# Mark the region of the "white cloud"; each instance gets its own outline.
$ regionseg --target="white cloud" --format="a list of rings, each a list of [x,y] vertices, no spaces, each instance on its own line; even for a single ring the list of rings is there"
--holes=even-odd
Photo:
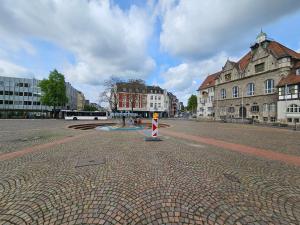
[[[173,91],[177,97],[179,97],[185,104],[189,96],[193,93],[195,93],[198,88],[200,83],[204,80],[207,75],[220,71],[222,67],[225,63],[228,58],[227,54],[223,52],[209,59],[196,61],[191,61],[180,64],[174,67],[169,68],[163,73],[161,75],[164,80],[162,86],[167,89]],[[237,60],[237,57],[231,57],[230,60]]]
[[[1,60],[0,58],[0,76],[17,77],[21,76],[26,77],[32,77],[32,74],[25,68],[17,65],[5,60]]]
[[[107,0],[73,1],[48,0],[40,1],[30,1],[30,5],[27,1],[17,0],[13,1],[7,0],[2,0],[0,8],[0,42],[4,43],[1,47],[11,51],[24,51],[33,55],[35,51],[33,44],[28,40],[35,39],[40,39],[51,42],[72,53],[75,57],[75,64],[64,64],[64,70],[68,80],[87,83],[95,85],[100,83],[111,76],[136,76],[140,78],[145,78],[148,73],[154,69],[155,65],[154,61],[147,53],[147,42],[152,34],[152,24],[153,20],[146,10],[133,6],[127,11],[123,11],[111,1]]]
[[[229,1],[217,0],[212,1],[210,0],[191,0],[187,1],[183,0],[175,1],[168,0],[161,3],[162,29],[160,40],[162,49],[178,57],[189,59],[201,59],[215,55],[219,51],[225,51],[238,48],[240,51],[241,42],[244,42],[254,30],[258,31],[261,27],[297,10],[300,8],[300,1],[296,0],[288,0],[284,1],[280,0],[246,0],[242,1],[230,0]]]

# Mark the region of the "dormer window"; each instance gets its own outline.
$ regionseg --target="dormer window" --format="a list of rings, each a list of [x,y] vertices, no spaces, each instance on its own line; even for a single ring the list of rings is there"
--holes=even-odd
[[[232,80],[231,79],[231,74],[226,74],[225,76],[225,80],[228,81]]]
[[[265,69],[265,63],[262,63],[255,65],[255,73],[263,72]]]

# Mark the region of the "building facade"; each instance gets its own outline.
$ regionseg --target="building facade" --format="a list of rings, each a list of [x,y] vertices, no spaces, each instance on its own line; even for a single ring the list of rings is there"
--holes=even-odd
[[[133,112],[143,116],[144,117],[148,117],[149,113],[147,109],[147,88],[144,84],[140,83],[141,84],[137,83],[133,84],[123,82],[117,84],[118,103],[118,107],[117,108],[119,112]]]
[[[294,64],[294,66],[290,74],[287,76],[281,79],[278,85],[278,100],[277,105],[278,121],[290,124],[299,123],[300,121],[300,59],[299,62]]]
[[[170,92],[167,93],[168,99],[169,117],[175,117],[175,115],[178,115],[179,103],[179,101],[175,95]]]
[[[83,93],[79,91],[77,91],[77,110],[83,110],[85,105],[85,97]]]
[[[77,96],[78,98],[78,90],[74,88],[71,84],[72,83],[67,82],[65,83],[66,87],[66,93],[68,100],[67,104],[61,108],[64,108],[70,110],[77,110],[77,105],[78,101]]]
[[[19,78],[9,77],[0,76],[0,118],[28,118],[45,117],[49,116],[50,111],[52,111],[52,107],[46,106],[41,104],[40,100],[41,94],[41,90],[38,85],[40,81],[36,79]]]
[[[212,117],[213,119],[215,114],[213,104],[214,100],[215,88],[215,81],[219,74],[220,73],[214,73],[216,74],[209,75],[203,82],[197,91],[197,117],[200,118],[211,119]]]
[[[121,82],[116,85],[117,93],[117,112],[133,112],[147,118],[152,116],[154,112],[159,113],[159,117],[166,117],[175,116],[174,112],[177,112],[177,105],[174,106],[174,104],[179,104],[176,96],[157,86],[147,86],[143,83],[139,84],[136,83],[134,84],[123,82]]]
[[[241,59],[237,62],[233,62],[228,60],[220,72],[216,79],[215,88],[215,99],[214,104],[216,119],[238,118],[245,119],[253,119],[262,122],[275,122],[277,119],[277,105],[278,95],[277,86],[282,78],[286,77],[291,71],[294,65],[300,58],[300,54],[290,49],[275,41],[268,39],[266,34],[262,32],[257,37],[256,43],[251,46],[251,50]]]
[[[147,86],[147,108],[150,114],[149,116],[152,117],[153,113],[155,112],[159,113],[159,117],[168,117],[168,110],[169,108],[165,99],[167,96],[167,91],[157,86]]]

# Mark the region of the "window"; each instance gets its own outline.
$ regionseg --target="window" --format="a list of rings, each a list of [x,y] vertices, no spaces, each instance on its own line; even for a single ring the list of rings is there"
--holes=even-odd
[[[19,92],[19,96],[23,96],[23,92]]]
[[[153,95],[151,95],[150,99],[153,100]]]
[[[5,95],[13,95],[13,91],[5,91]]]
[[[0,104],[3,104],[3,100],[0,100]]]
[[[269,111],[272,112],[276,112],[276,104],[275,103],[271,103],[269,106]]]
[[[300,69],[299,67],[296,71],[296,75],[300,75]]]
[[[232,89],[232,94],[233,98],[235,98],[239,97],[239,88],[236,86],[235,85]]]
[[[4,81],[0,81],[0,86],[4,86]]]
[[[28,83],[24,83],[24,87],[29,87],[29,84]]]
[[[161,96],[158,96],[158,100],[161,100]]]
[[[155,100],[157,100],[157,96],[155,96]]]
[[[5,104],[8,105],[13,105],[13,101],[11,101],[5,100]]]
[[[230,81],[231,79],[231,74],[226,74],[225,77],[225,81]]]
[[[254,83],[248,83],[247,86],[247,95],[249,96],[253,96],[254,95],[255,87]]]
[[[273,93],[274,91],[274,80],[270,79],[269,79],[265,81],[265,93]]]
[[[264,105],[263,103],[263,112],[269,112],[269,105],[265,103]]]
[[[0,95],[3,95],[4,92],[2,91],[0,91]]]
[[[265,69],[265,63],[262,63],[255,65],[255,73],[263,72]]]
[[[263,121],[266,122],[268,121],[268,117],[263,117]]]
[[[287,118],[287,121],[291,123],[292,122],[292,118]]]
[[[226,90],[225,89],[221,89],[221,99],[226,99]]]
[[[235,108],[233,107],[229,107],[228,109],[228,113],[234,113],[235,112]]]
[[[299,118],[295,118],[294,121],[295,123],[299,123]]]
[[[271,117],[270,120],[272,122],[276,122],[276,117]]]
[[[299,113],[300,111],[300,106],[299,106],[295,104],[292,104],[288,106],[287,111],[289,113]]]
[[[251,112],[255,113],[259,112],[259,106],[257,105],[253,105],[251,108]]]
[[[161,103],[158,103],[158,108],[161,108]]]
[[[24,92],[24,96],[28,96],[28,92]]]
[[[150,103],[150,107],[153,107],[153,103]]]
[[[123,88],[123,92],[126,92],[126,88]]]

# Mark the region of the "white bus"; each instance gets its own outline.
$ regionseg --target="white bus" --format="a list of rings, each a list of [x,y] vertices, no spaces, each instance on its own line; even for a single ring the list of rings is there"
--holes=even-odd
[[[67,110],[62,110],[63,115],[65,120],[104,120],[108,119],[108,114],[107,112],[93,111],[85,111]]]

